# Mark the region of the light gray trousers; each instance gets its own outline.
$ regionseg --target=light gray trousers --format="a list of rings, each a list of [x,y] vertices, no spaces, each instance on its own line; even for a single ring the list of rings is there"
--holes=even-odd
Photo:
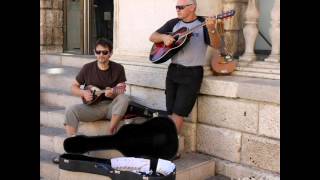
[[[65,120],[64,125],[68,125],[77,129],[80,121],[85,122],[90,122],[105,119],[111,119],[112,115],[118,115],[123,116],[125,113],[127,109],[129,102],[129,98],[125,94],[121,94],[112,100],[102,101],[97,104],[93,105],[78,104],[67,107],[65,113]]]

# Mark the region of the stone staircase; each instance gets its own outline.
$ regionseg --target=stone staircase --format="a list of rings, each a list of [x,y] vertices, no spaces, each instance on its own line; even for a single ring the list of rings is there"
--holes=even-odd
[[[280,80],[280,63],[267,62],[261,61],[255,61],[251,62],[239,62],[235,72],[233,72],[233,75],[236,76],[242,76],[249,77],[260,78],[269,79]]]
[[[41,56],[40,75],[41,86],[40,93],[40,170],[40,175],[42,179],[51,180],[75,179],[79,180],[84,179],[107,179],[105,177],[92,174],[71,172],[59,170],[58,165],[52,163],[51,159],[55,156],[64,152],[63,147],[63,142],[66,137],[63,127],[64,110],[67,106],[81,102],[80,98],[70,95],[70,85],[82,65],[94,59],[74,56],[67,57],[63,59],[59,56],[51,56],[50,59],[45,56]],[[206,179],[217,180],[226,177],[220,176],[215,176],[215,162],[211,156],[189,151],[191,150],[185,148],[185,137],[181,136],[179,139],[179,150],[182,154],[180,159],[173,161],[177,166],[177,180],[198,180]],[[101,120],[101,121],[86,123],[80,123],[79,128],[79,133],[87,135],[103,135],[107,134],[108,121]],[[146,75],[152,71],[145,69],[144,73],[145,78],[143,83],[138,76],[134,76],[137,71],[131,71],[126,69],[127,78],[131,84],[128,89],[127,94],[131,96],[131,85],[133,84],[138,86],[152,78]],[[108,158],[122,156],[121,152],[114,150],[99,151],[90,152],[89,156]],[[151,100],[140,95],[139,98],[133,98],[133,100],[138,100],[138,102],[153,108],[164,109],[163,104],[159,105]],[[142,118],[136,118],[121,122],[120,125],[121,126],[127,123],[137,123],[145,120]],[[152,84],[150,80],[149,88],[163,89],[163,86],[158,84]],[[162,75],[158,80],[164,82]],[[131,70],[135,68],[133,63]]]

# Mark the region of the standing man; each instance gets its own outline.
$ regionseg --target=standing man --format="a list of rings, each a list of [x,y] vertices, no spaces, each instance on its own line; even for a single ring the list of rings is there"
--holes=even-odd
[[[206,26],[199,28],[195,31],[193,33],[190,40],[177,54],[172,57],[172,61],[168,68],[166,80],[166,87],[165,91],[166,95],[166,105],[167,111],[176,125],[179,134],[183,125],[184,117],[187,117],[191,111],[194,105],[201,86],[203,75],[203,66],[205,63],[205,56],[207,49],[207,45],[214,47],[219,45],[213,43],[215,20],[213,19],[205,19],[196,15],[195,13],[197,5],[196,0],[177,0],[176,9],[178,17],[167,21],[166,23],[150,36],[149,40],[155,43],[163,42],[167,47],[176,40],[170,35],[167,34],[170,32],[174,32],[183,27],[190,29],[206,21]],[[214,56],[219,57],[218,51],[214,51]]]

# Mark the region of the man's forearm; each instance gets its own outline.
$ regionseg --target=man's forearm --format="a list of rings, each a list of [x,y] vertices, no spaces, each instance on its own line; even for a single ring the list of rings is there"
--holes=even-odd
[[[83,95],[83,90],[79,89],[81,88],[75,85],[72,85],[71,87],[71,91],[73,95],[79,96],[82,97]]]
[[[152,42],[156,43],[163,42],[163,36],[166,34],[161,34],[157,32],[155,32],[150,36],[149,40]]]
[[[216,49],[220,49],[222,45],[222,41],[221,37],[222,38],[219,33],[214,30],[207,30],[209,31],[208,35],[209,33],[210,41],[210,46]]]

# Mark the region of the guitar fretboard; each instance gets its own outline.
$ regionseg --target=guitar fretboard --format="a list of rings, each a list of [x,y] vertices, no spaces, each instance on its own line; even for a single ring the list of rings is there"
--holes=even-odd
[[[211,17],[209,18],[218,19],[222,19],[233,16],[235,13],[235,11],[233,10],[229,10],[231,11],[228,11],[224,13],[219,14]],[[205,22],[201,23],[201,24],[194,27],[187,31],[181,36],[180,35],[179,39],[183,38],[191,33],[197,29],[206,25],[206,22]]]

